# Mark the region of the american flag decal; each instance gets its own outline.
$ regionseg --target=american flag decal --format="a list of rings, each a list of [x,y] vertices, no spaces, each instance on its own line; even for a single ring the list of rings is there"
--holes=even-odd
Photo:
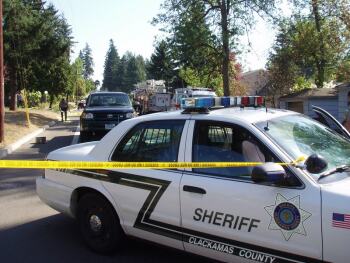
[[[333,213],[332,224],[333,227],[343,228],[348,229],[350,229],[350,215],[348,214]]]

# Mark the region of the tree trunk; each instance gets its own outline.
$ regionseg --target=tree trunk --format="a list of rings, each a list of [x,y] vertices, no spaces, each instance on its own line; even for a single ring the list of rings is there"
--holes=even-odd
[[[228,20],[229,2],[231,0],[219,0],[218,2],[220,6],[221,14],[221,20],[222,42],[222,49],[223,53],[222,70],[223,84],[224,96],[229,96],[230,94],[229,71],[230,73],[229,66],[229,62],[230,64],[229,57],[230,53],[229,44]]]
[[[18,87],[17,86],[17,75],[15,71],[14,73],[10,74],[10,81],[9,79],[10,85],[10,96],[11,96],[9,108],[12,111],[16,111],[17,109],[17,97],[16,95]],[[13,68],[12,70],[14,70]]]
[[[318,57],[316,54],[316,61],[317,73],[315,81],[317,88],[322,88],[325,78],[325,70],[326,62],[324,58],[325,54],[325,49],[323,36],[321,30],[321,18],[319,12],[319,5],[318,0],[312,0],[311,5],[312,3],[312,7],[315,23],[315,24],[318,35],[320,45],[319,48],[319,52]]]
[[[49,109],[52,109],[53,102],[55,97],[53,96],[55,95],[50,95],[49,105]]]

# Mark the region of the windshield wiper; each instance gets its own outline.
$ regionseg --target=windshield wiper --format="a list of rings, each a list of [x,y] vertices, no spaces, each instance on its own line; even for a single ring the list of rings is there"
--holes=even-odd
[[[335,173],[340,173],[350,170],[350,165],[342,165],[340,166],[335,168],[331,170],[320,175],[320,178],[319,176],[318,181],[323,178]]]

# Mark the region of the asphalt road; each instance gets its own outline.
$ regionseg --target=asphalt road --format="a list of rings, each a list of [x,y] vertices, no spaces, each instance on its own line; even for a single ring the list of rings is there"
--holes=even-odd
[[[128,240],[122,250],[111,256],[98,255],[88,250],[82,240],[75,220],[61,214],[44,204],[37,196],[35,190],[35,177],[42,175],[43,170],[5,169],[0,169],[0,262],[36,262],[64,263],[75,262],[116,262],[120,263],[127,262],[190,262],[194,263],[209,262],[202,258],[171,249],[150,244],[142,241]],[[40,144],[28,143],[5,159],[44,159],[50,151],[72,144],[74,133],[78,124],[77,119],[70,122],[60,123],[46,131],[41,136],[46,136],[47,144]]]

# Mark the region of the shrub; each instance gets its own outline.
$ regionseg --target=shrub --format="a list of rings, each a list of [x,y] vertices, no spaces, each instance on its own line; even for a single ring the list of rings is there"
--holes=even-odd
[[[40,91],[32,91],[27,94],[27,97],[28,107],[38,107],[40,104],[42,95]]]

